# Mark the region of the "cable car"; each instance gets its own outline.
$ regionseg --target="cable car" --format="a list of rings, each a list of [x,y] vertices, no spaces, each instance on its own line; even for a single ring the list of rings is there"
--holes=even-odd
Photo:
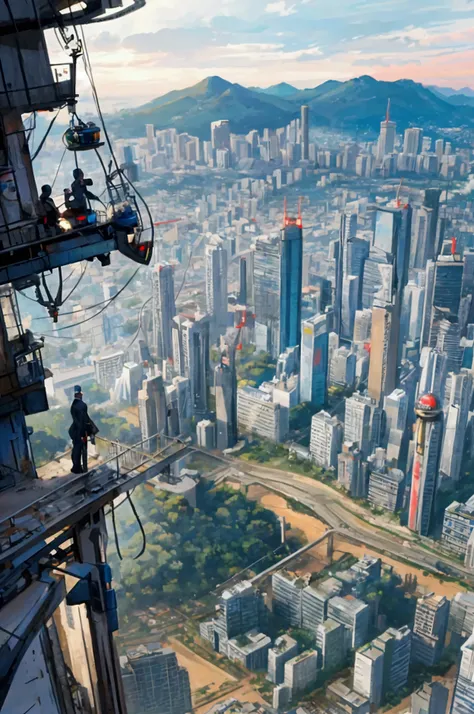
[[[89,122],[85,123],[75,115],[72,115],[70,125],[63,136],[63,141],[67,149],[74,152],[81,151],[95,150],[105,144],[101,140],[101,129],[93,122]]]

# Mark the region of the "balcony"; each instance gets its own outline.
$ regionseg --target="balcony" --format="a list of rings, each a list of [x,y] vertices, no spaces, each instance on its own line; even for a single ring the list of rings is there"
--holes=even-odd
[[[34,111],[42,111],[56,108],[65,104],[73,96],[74,88],[72,78],[72,64],[68,63],[54,64],[50,66],[51,73],[48,73],[47,82],[29,85],[22,78],[17,82],[13,77],[11,82],[0,78],[0,111],[17,110],[21,112]]]

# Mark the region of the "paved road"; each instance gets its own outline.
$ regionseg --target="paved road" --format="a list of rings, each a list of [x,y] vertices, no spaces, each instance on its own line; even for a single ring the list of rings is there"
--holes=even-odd
[[[403,535],[397,536],[386,533],[375,524],[371,525],[367,524],[355,515],[354,511],[358,510],[367,518],[368,514],[355,504],[345,495],[320,482],[293,473],[242,461],[236,458],[220,457],[222,461],[242,474],[241,481],[256,482],[269,487],[283,495],[297,500],[311,509],[317,517],[346,537],[368,546],[378,549],[395,558],[404,558],[424,569],[429,569],[440,573],[438,564],[441,563],[449,568],[452,574],[474,584],[474,575],[466,568],[441,552],[435,554],[421,547],[415,541],[409,542]]]

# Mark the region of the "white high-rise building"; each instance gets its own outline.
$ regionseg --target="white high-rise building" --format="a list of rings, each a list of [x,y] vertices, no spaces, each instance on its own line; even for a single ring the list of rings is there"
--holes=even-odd
[[[284,666],[284,684],[291,688],[293,694],[303,691],[316,681],[318,670],[318,655],[316,651],[308,650],[286,662]]]
[[[450,374],[450,386],[449,395],[446,395],[448,402],[445,419],[443,439],[440,458],[440,481],[449,481],[454,484],[459,480],[467,428],[473,388],[473,378],[471,373],[463,369],[460,374]]]
[[[332,416],[324,410],[312,416],[311,430],[310,453],[313,461],[324,469],[337,468],[337,456],[341,448],[343,433],[342,427],[336,416]]]
[[[447,630],[450,604],[446,597],[430,593],[419,598],[417,602],[413,632],[412,649],[412,661],[431,667],[438,662],[444,650],[445,640]]]
[[[208,411],[208,387],[210,371],[209,353],[210,349],[210,321],[209,316],[196,313],[194,319],[181,316],[175,317],[173,323],[173,350],[175,371],[182,376],[190,379],[191,399],[193,414],[197,416],[205,416]]]
[[[380,411],[375,400],[368,396],[364,396],[359,393],[355,393],[350,398],[346,399],[345,405],[344,438],[344,442],[357,442],[364,459],[372,452],[379,438],[380,424]]]
[[[227,274],[227,252],[224,247],[224,241],[217,235],[212,235],[205,249],[206,277],[206,296],[207,310],[211,317],[215,330],[215,337],[220,334],[224,334],[228,324],[228,297]]]
[[[280,404],[273,401],[272,395],[262,390],[246,386],[237,390],[237,417],[239,426],[242,431],[268,439],[277,443],[281,443],[286,439],[289,429],[289,410]]]
[[[381,164],[385,156],[392,154],[394,149],[396,132],[396,123],[390,120],[390,99],[388,100],[386,116],[385,120],[380,123],[380,133],[377,146],[377,163]]]
[[[452,706],[451,714],[471,714],[474,710],[474,631],[472,635],[461,648],[462,655]]]
[[[215,423],[209,420],[202,420],[197,423],[196,427],[197,443],[201,448],[205,448],[211,450],[215,448],[216,444]]]
[[[372,318],[372,312],[369,308],[355,311],[353,341],[356,343],[362,343],[370,341]]]
[[[353,690],[367,698],[374,707],[378,708],[381,703],[383,692],[384,662],[384,653],[375,646],[374,643],[369,643],[356,652],[354,668]]]
[[[422,148],[423,136],[423,128],[412,127],[405,130],[404,136],[403,153],[415,155],[421,153]]]
[[[125,359],[125,355],[123,351],[119,351],[112,354],[108,354],[98,358],[94,362],[95,380],[104,390],[109,390],[115,386],[115,382],[121,375]]]

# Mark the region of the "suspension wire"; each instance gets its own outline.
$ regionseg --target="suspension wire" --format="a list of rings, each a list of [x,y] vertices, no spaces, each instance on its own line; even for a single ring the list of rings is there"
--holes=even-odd
[[[103,308],[93,315],[77,323],[76,323],[58,328],[57,332],[62,331],[68,329],[72,329],[81,325],[93,319],[99,315],[107,309],[112,303],[128,286],[133,280],[142,266],[140,265],[134,272],[130,278],[121,289],[117,292]],[[57,336],[53,333],[43,333],[53,337]]]
[[[118,534],[116,524],[115,510],[114,501],[112,501],[111,506],[110,512],[111,516],[114,535],[114,539],[117,553],[119,560],[122,562],[123,558],[120,547]],[[127,501],[127,498],[123,499]]]
[[[143,311],[146,305],[151,301],[153,296],[150,296],[150,297],[146,299],[144,303],[142,305],[139,312],[139,321],[138,328],[133,338],[130,343],[129,343],[125,349],[125,351],[128,351],[132,345],[133,345],[137,338],[140,332],[142,325],[142,321]]]
[[[77,288],[81,282],[84,276],[87,269],[87,263],[85,263],[79,278],[73,287],[63,301],[62,304],[65,304]]]
[[[35,160],[42,149],[57,118],[58,118],[60,111],[64,108],[65,104],[59,108],[57,112],[51,121],[43,137],[34,154],[31,158],[32,163]]]
[[[142,536],[142,546],[140,552],[135,556],[134,556],[133,560],[139,559],[144,553],[146,549],[147,543],[146,534],[141,520],[134,504],[131,497],[130,492],[127,492],[127,496],[134,515],[138,523]]]
[[[63,160],[67,150],[67,148],[65,147],[62,155],[58,165],[54,179],[51,187],[53,191],[57,179]]]

